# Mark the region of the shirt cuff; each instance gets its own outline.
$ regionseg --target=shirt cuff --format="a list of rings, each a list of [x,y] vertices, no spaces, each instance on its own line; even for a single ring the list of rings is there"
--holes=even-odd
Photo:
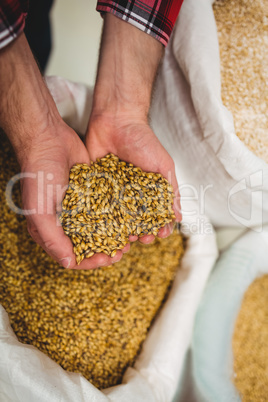
[[[28,0],[1,0],[0,15],[0,49],[3,48],[9,44],[15,39],[23,32],[25,25],[25,20],[27,15],[28,7]]]
[[[0,25],[0,50],[9,44],[19,36],[23,33],[25,25],[25,17],[21,16],[16,22],[14,25],[10,26],[6,26],[2,28],[1,22]]]
[[[136,1],[115,1],[109,0],[103,1],[99,0],[97,4],[96,10],[102,13],[108,12],[130,23],[159,41],[165,46],[166,46],[172,31],[183,0],[155,1],[156,0]]]

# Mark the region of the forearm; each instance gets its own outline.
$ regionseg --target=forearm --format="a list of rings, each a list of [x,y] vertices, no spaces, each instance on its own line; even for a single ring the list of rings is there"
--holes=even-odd
[[[60,118],[57,109],[40,73],[37,65],[34,59],[24,34],[0,51],[0,125],[4,130],[8,136],[21,163],[22,154],[27,154],[29,148],[34,140],[38,137],[41,139],[43,132],[47,131],[48,126],[55,124]]]
[[[110,14],[106,14],[104,18],[104,24],[97,76],[94,95],[93,110],[93,115],[100,116],[104,114],[107,116],[122,116],[126,115],[128,119],[132,117],[146,119],[149,110],[153,85],[159,64],[161,60],[163,52],[163,45],[152,37],[144,33],[135,27]]]

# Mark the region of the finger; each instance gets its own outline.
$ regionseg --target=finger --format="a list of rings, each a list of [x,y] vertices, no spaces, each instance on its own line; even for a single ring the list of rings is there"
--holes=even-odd
[[[115,256],[111,258],[112,257],[109,257],[111,261],[110,260],[110,265],[120,261],[121,260],[123,256],[123,252],[121,250],[117,250],[116,254]]]
[[[181,211],[180,196],[178,184],[176,176],[175,167],[173,160],[172,160],[162,169],[160,169],[160,173],[164,174],[163,175],[168,181],[172,186],[174,195],[173,204],[173,209],[175,216],[175,220],[176,222],[180,222],[182,218]]]
[[[134,242],[138,240],[138,236],[136,235],[130,235],[129,237],[129,241],[132,242]]]
[[[128,243],[122,250],[122,252],[123,254],[128,252],[130,249],[130,244]]]
[[[123,255],[122,251],[118,250],[115,256],[111,258],[103,253],[98,253],[91,257],[87,259],[85,259],[78,265],[74,265],[76,266],[72,267],[73,269],[82,270],[88,270],[109,266],[121,260],[121,259]]]
[[[70,239],[65,235],[63,230],[59,222],[57,217],[52,215],[34,215],[27,218],[28,230],[33,239],[54,259],[61,265],[66,268],[70,268],[76,266],[75,256],[73,252],[73,247]]]
[[[174,170],[172,175],[171,176],[171,184],[173,188],[174,196],[175,196],[173,200],[173,208],[175,215],[176,218],[175,219],[176,222],[181,222],[182,219],[181,210],[180,196],[178,184],[175,173],[175,170]]]
[[[174,226],[173,222],[170,222],[170,223],[166,225],[162,228],[159,230],[158,235],[159,238],[165,238],[169,236],[173,232],[173,228]]]
[[[41,217],[36,217],[29,223],[29,231],[34,240],[41,245],[44,250],[63,267],[73,269],[94,269],[99,267],[108,266],[119,261],[123,255],[122,251],[118,250],[115,256],[112,258],[103,253],[96,254],[89,259],[85,259],[77,266],[75,255],[73,252],[73,247],[70,239],[64,234],[63,230],[58,221],[56,216],[51,216],[45,215]],[[128,251],[127,244],[124,249],[124,253]]]
[[[153,242],[155,238],[155,236],[153,235],[146,235],[141,237],[140,236],[139,241],[144,244],[149,244]]]

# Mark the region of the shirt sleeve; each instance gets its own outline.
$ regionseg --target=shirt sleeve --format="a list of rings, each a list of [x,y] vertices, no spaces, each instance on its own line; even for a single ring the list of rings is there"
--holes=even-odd
[[[28,8],[28,0],[0,0],[0,48],[4,47],[14,40],[16,38],[23,32],[25,24],[25,19],[27,14]]]
[[[109,12],[122,19],[130,23],[145,32],[149,34],[166,46],[172,31],[181,7],[183,0],[120,0],[115,1],[109,0],[98,0],[97,5],[97,11],[102,13]]]

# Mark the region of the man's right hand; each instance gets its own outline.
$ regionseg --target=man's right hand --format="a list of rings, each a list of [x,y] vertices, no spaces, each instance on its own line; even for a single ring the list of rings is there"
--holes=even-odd
[[[68,185],[70,168],[77,163],[90,163],[88,152],[77,134],[62,121],[55,104],[45,84],[36,64],[24,35],[21,36],[0,52],[0,124],[11,141],[21,168],[21,174],[25,173],[28,177],[21,180],[23,208],[29,212],[26,217],[29,232],[35,241],[41,245],[48,254],[65,267],[72,268],[77,268],[71,240],[67,237],[59,223],[57,216],[63,197]],[[119,260],[124,252],[128,250],[129,246],[112,258],[102,254],[97,254],[81,263],[78,269],[90,269],[110,264]]]
[[[32,146],[29,154],[24,156],[20,155],[22,173],[32,174],[29,178],[22,179],[22,194],[23,208],[34,213],[26,215],[28,230],[34,240],[54,259],[67,268],[89,269],[110,264],[119,260],[122,256],[122,252],[118,252],[115,257],[111,258],[103,254],[96,254],[92,257],[85,260],[77,267],[73,251],[73,247],[70,240],[65,234],[58,220],[57,213],[61,208],[61,203],[68,185],[70,168],[76,163],[89,163],[89,158],[88,153],[84,145],[76,133],[63,123],[55,126],[47,133],[43,133],[42,137],[32,143]]]

